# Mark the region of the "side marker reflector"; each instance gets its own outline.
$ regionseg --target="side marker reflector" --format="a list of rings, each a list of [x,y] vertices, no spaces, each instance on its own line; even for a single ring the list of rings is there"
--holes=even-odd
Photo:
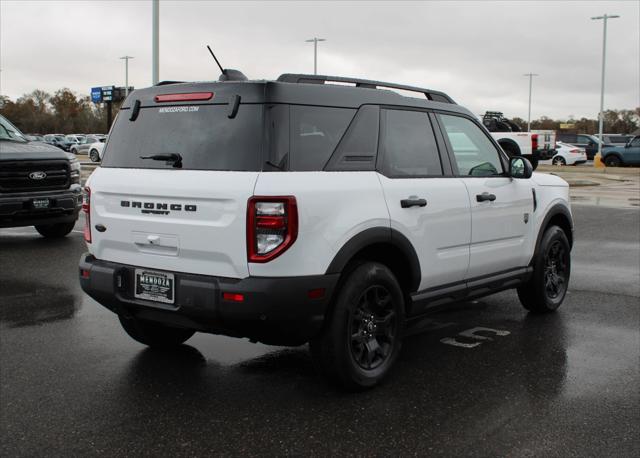
[[[243,294],[235,293],[230,293],[227,292],[223,293],[223,300],[234,302],[243,302],[244,300],[244,296]]]

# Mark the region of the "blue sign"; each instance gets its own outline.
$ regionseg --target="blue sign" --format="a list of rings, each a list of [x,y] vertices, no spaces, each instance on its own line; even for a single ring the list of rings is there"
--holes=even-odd
[[[100,87],[95,87],[91,89],[91,98],[93,103],[101,103],[102,101],[102,88]]]
[[[95,87],[91,89],[91,98],[93,103],[112,102],[114,99],[115,86],[104,86],[102,87]]]

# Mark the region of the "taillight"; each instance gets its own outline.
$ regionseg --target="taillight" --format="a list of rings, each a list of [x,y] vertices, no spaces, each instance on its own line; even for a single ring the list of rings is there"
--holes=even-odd
[[[90,216],[91,195],[91,191],[89,187],[85,187],[84,190],[83,197],[82,210],[85,216],[84,237],[86,243],[91,243],[92,239],[91,237]]]
[[[249,199],[247,211],[247,253],[249,262],[263,263],[272,260],[288,249],[296,241],[298,229],[298,216],[296,199],[292,196],[254,196]]]
[[[532,147],[532,151],[534,151],[538,149],[538,134],[533,134],[531,135]]]

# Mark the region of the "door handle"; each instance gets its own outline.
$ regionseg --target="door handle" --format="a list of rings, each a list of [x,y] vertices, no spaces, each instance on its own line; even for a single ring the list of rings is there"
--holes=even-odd
[[[476,195],[476,198],[477,202],[490,201],[492,202],[496,200],[496,196],[494,194],[490,194],[486,192],[484,192],[484,193]]]
[[[408,198],[410,199],[404,199],[400,201],[402,209],[403,208],[408,208],[416,206],[423,207],[427,205],[427,203],[426,199],[414,199]]]

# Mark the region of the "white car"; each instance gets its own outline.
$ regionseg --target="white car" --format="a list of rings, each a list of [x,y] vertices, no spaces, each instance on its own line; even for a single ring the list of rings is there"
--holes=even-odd
[[[557,153],[553,156],[551,160],[545,161],[541,161],[541,163],[551,164],[560,166],[565,165],[576,165],[586,163],[587,159],[586,151],[582,148],[562,142],[556,142],[556,149]]]
[[[233,70],[221,82],[177,83],[136,90],[125,102],[111,132],[102,165],[87,180],[84,203],[86,252],[79,262],[80,285],[87,294],[117,315],[125,331],[138,342],[161,349],[182,344],[196,332],[230,335],[275,345],[300,345],[308,342],[317,365],[329,378],[352,390],[371,387],[380,381],[397,360],[405,330],[427,313],[447,304],[516,288],[521,304],[532,313],[554,312],[562,303],[568,288],[573,231],[568,184],[556,175],[534,173],[526,157],[508,158],[474,115],[441,92],[374,81],[310,75],[283,75],[275,81],[248,81]],[[415,99],[381,88],[393,88],[416,92]],[[324,84],[331,81],[350,82],[352,86]]]
[[[102,160],[103,152],[105,144],[106,140],[105,142],[101,141],[96,142],[91,144],[89,147],[88,153],[89,157],[92,162],[99,162]]]

